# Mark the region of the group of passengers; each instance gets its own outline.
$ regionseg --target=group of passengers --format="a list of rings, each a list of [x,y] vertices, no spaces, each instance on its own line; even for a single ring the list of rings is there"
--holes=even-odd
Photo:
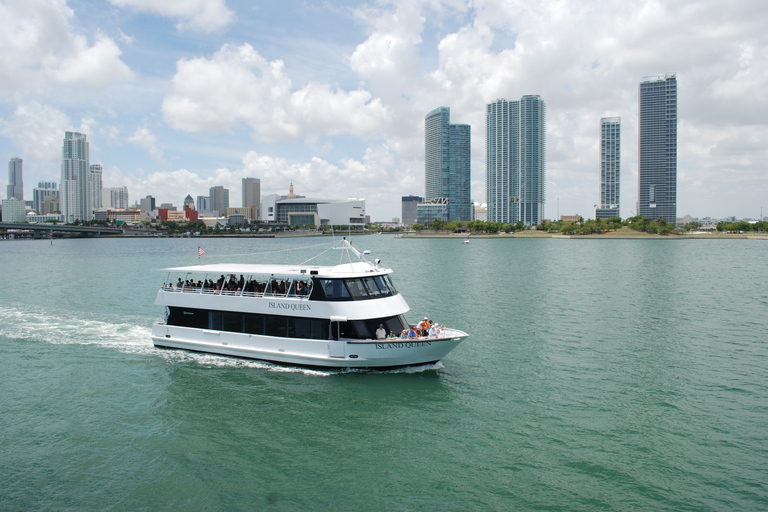
[[[391,329],[388,334],[381,323],[376,331],[376,339],[398,339],[435,338],[445,338],[445,326],[435,323],[426,317],[418,324],[402,330],[398,337]]]
[[[196,291],[202,288],[209,293],[228,295],[238,295],[242,292],[251,296],[262,295],[266,292],[269,281],[262,283],[254,279],[246,281],[243,275],[238,278],[233,274],[227,279],[223,274],[216,282],[210,279],[194,281],[190,280],[183,281],[179,278],[175,288],[179,291]],[[305,296],[309,294],[309,283],[304,281],[294,281],[292,286],[290,280],[282,280],[272,279],[270,293],[274,295],[288,295]],[[173,283],[169,283],[168,290],[174,291]]]

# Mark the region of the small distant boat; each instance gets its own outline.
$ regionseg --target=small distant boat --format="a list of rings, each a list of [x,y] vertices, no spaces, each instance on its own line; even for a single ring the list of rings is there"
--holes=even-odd
[[[468,235],[463,241],[464,244],[469,244],[470,242]]]

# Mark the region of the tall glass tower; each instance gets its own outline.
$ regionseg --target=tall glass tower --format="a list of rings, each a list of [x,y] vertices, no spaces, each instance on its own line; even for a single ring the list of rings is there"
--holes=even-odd
[[[260,179],[252,178],[242,178],[242,207],[254,206],[255,212],[255,219],[257,220],[261,218],[260,212],[261,204],[260,183]]]
[[[9,160],[8,169],[8,174],[7,197],[9,199],[14,198],[23,200],[23,163],[22,158],[14,157]]]
[[[655,220],[660,217],[671,223],[676,223],[677,171],[677,84],[675,73],[665,75],[645,78],[639,85],[639,130],[638,215]]]
[[[487,211],[488,221],[508,223],[522,222],[527,225],[538,225],[544,218],[546,195],[546,104],[538,95],[525,95],[518,101],[499,100],[486,106],[486,162]]]
[[[89,160],[89,145],[84,134],[73,132],[65,132],[62,150],[60,206],[65,222],[70,223],[76,220],[89,221],[93,219],[93,202]]]
[[[450,124],[450,107],[439,107],[428,114],[425,118],[425,201],[447,201],[447,221],[472,221],[471,183],[471,126],[464,124]]]
[[[596,219],[606,219],[620,216],[620,181],[621,121],[620,117],[601,118],[600,129],[600,204],[596,211]]]

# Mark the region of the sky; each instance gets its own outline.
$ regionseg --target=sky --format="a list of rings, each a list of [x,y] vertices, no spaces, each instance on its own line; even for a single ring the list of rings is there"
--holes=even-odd
[[[472,199],[485,203],[485,105],[499,98],[515,100],[526,94],[540,94],[547,107],[546,218],[576,214],[592,219],[599,196],[599,118],[622,117],[621,216],[635,215],[637,196],[638,85],[646,77],[676,72],[678,84],[678,216],[758,218],[764,205],[768,216],[768,9],[764,0],[601,0],[516,0],[508,1],[410,0],[359,2],[288,0],[279,2],[227,0],[0,0],[0,157],[24,159],[24,197],[29,200],[38,181],[60,181],[61,146],[65,130],[85,133],[90,143],[90,161],[104,166],[104,187],[128,186],[131,203],[146,195],[181,206],[186,195],[207,195],[212,185],[229,187],[232,206],[240,206],[242,177],[260,178],[263,194],[286,194],[292,181],[296,194],[327,199],[364,198],[372,221],[388,221],[401,216],[401,195],[424,195],[424,116],[439,105],[451,107],[451,122],[472,125]],[[5,197],[8,173],[0,171],[0,197]]]

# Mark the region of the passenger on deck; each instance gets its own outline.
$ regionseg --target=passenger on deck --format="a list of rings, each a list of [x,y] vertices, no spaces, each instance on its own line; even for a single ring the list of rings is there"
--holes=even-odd
[[[440,338],[444,338],[446,334],[445,335],[445,331],[446,329],[444,325],[440,325],[439,329],[438,334]]]
[[[375,333],[377,339],[382,340],[386,338],[386,331],[384,328],[383,324],[380,324],[378,328]]]
[[[422,336],[426,336],[428,335],[429,327],[430,327],[428,318],[424,316],[424,319],[418,324],[419,334]]]
[[[432,338],[437,338],[438,336],[438,330],[439,332],[438,324],[434,323],[430,326],[429,333],[429,337]]]
[[[388,336],[387,334],[387,339],[395,339],[396,337],[396,336],[392,330],[390,330]]]
[[[419,336],[418,335],[414,327],[412,325],[407,332],[407,337],[410,339],[416,338]]]
[[[401,332],[400,338],[402,339],[406,339],[408,335],[408,329],[403,329]]]

